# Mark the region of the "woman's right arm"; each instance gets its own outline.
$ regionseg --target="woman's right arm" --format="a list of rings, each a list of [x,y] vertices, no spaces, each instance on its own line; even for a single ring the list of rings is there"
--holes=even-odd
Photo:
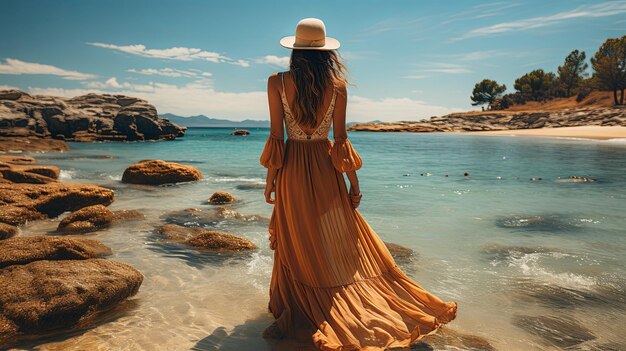
[[[275,204],[275,197],[271,197],[273,192],[275,196],[275,182],[278,171],[282,166],[284,155],[284,141],[283,110],[282,103],[280,99],[280,85],[279,78],[275,73],[268,78],[268,101],[270,116],[270,134],[267,140],[263,151],[260,158],[260,163],[267,169],[265,196],[267,204]]]
[[[335,168],[341,172],[345,172],[350,182],[350,195],[352,204],[354,208],[358,207],[361,195],[358,177],[356,171],[362,167],[362,160],[347,138],[346,123],[347,93],[346,85],[343,85],[338,88],[338,92],[335,103],[335,109],[333,115],[333,134],[335,142],[331,151],[331,157]]]

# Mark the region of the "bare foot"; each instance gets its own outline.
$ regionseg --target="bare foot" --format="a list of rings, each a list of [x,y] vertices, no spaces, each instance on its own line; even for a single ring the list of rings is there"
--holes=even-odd
[[[263,338],[274,339],[281,339],[283,336],[277,323],[278,322],[274,322],[264,330],[263,335],[262,333]]]

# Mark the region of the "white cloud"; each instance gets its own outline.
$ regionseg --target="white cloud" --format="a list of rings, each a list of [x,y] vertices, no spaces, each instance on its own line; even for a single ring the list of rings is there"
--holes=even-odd
[[[139,74],[144,75],[155,75],[169,77],[181,77],[192,78],[200,76],[211,77],[213,73],[207,72],[203,72],[195,69],[189,70],[183,70],[168,68],[164,68],[160,69],[128,69],[127,72]]]
[[[427,63],[423,64],[423,68],[417,69],[416,73],[404,76],[403,78],[412,79],[423,79],[428,77],[428,75],[423,73],[433,73],[456,74],[464,74],[473,72],[463,65],[451,63],[435,62],[431,63]]]
[[[470,31],[461,36],[457,40],[475,37],[487,36],[497,34],[509,32],[521,31],[549,26],[568,20],[580,18],[594,18],[611,16],[626,13],[626,1],[609,1],[592,5],[582,5],[572,10],[558,13],[548,16],[535,17],[508,22],[504,22],[489,26],[478,28]]]
[[[289,56],[283,56],[267,55],[255,61],[258,63],[265,64],[269,64],[284,68],[289,68],[290,58]]]
[[[427,75],[405,75],[407,76],[403,76],[403,78],[408,79],[424,79],[430,77]]]
[[[199,78],[183,85],[176,85],[151,82],[145,85],[134,84],[127,82],[119,82],[114,76],[102,82],[92,81],[83,83],[84,89],[41,88],[29,87],[28,92],[35,94],[72,97],[93,92],[98,93],[111,93],[129,95],[144,99],[155,105],[160,113],[168,112],[184,116],[203,114],[209,116],[219,118],[227,118],[235,120],[252,119],[268,119],[267,95],[265,91],[235,92],[227,92],[215,90],[212,79]],[[348,105],[348,120],[365,122],[377,119],[384,121],[417,120],[437,115],[441,115],[459,111],[460,109],[431,105],[422,101],[409,98],[393,98],[373,99],[350,94]]]
[[[0,63],[0,74],[10,74],[14,75],[33,74],[53,75],[62,77],[62,78],[70,80],[82,80],[94,78],[95,75],[83,73],[77,71],[67,70],[50,65],[41,64],[37,63],[25,62],[17,59],[7,58],[4,63]]]
[[[219,53],[206,51],[196,48],[178,47],[174,47],[166,49],[149,49],[144,45],[139,44],[133,45],[120,45],[92,42],[88,42],[89,45],[100,47],[123,52],[144,57],[161,59],[185,61],[202,60],[217,63],[227,63],[247,67],[249,66],[249,62],[245,60],[236,60]]]

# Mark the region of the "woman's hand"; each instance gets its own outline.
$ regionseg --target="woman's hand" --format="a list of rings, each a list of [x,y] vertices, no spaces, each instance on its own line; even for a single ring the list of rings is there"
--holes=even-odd
[[[265,193],[265,199],[268,204],[274,205],[275,203],[275,186],[274,182],[268,182],[267,184],[266,182]],[[273,193],[274,193],[274,197],[273,199],[271,195]]]
[[[351,200],[352,207],[356,209],[360,204],[360,203],[362,196],[358,184],[355,185],[351,184],[349,192],[350,202]]]

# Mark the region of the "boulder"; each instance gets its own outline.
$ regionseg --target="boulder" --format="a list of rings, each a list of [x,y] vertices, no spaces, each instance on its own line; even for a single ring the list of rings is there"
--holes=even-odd
[[[188,227],[172,224],[166,224],[157,229],[160,233],[170,240],[182,243],[201,249],[212,251],[246,251],[258,249],[256,245],[247,239],[243,238],[224,232],[208,230],[198,227]]]
[[[106,207],[102,205],[95,205],[82,208],[72,213],[63,219],[59,224],[57,229],[59,232],[70,233],[78,233],[95,231],[110,226],[114,219],[113,213]]]
[[[249,135],[251,133],[247,130],[235,130],[231,132],[230,135],[234,135],[241,136]]]
[[[410,257],[415,253],[412,249],[402,246],[401,245],[389,242],[384,242],[384,243],[389,251],[393,257],[397,259],[400,258],[406,258]]]
[[[66,184],[57,182],[46,184],[0,183],[0,222],[16,225],[20,225],[30,220],[41,219],[45,216],[53,218],[67,211],[75,211],[84,207],[100,204],[107,206],[113,202],[114,194],[111,190],[88,184]]]
[[[15,167],[11,167],[13,168],[0,169],[3,179],[15,183],[45,184],[47,183],[56,182],[55,178],[48,177],[35,172],[31,172],[26,170],[20,170]]]
[[[137,221],[145,219],[145,218],[144,214],[136,210],[118,210],[112,212],[113,216],[113,222],[115,223],[119,223],[131,221]]]
[[[131,266],[123,263],[101,259],[89,259],[81,261],[37,261],[25,265],[13,266],[0,270],[0,284],[3,288],[3,292],[0,296],[0,345],[7,345],[33,335],[47,335],[70,330],[81,329],[94,325],[102,313],[111,309],[128,298],[136,294],[143,280],[142,274]]]
[[[111,254],[111,249],[96,240],[72,238],[39,235],[37,236],[25,236],[15,237],[0,241],[0,269],[14,265],[21,265],[36,261],[45,260],[81,260],[102,257]]]
[[[228,204],[232,203],[236,201],[236,198],[228,192],[219,191],[212,194],[208,201],[211,204],[217,205],[224,204]]]
[[[4,223],[15,226],[24,224],[30,221],[43,219],[47,218],[47,216],[31,208],[10,205],[6,206],[0,206],[0,223]],[[4,185],[7,183],[0,183],[0,185]]]
[[[8,239],[9,238],[13,237],[18,234],[19,230],[17,227],[8,224],[2,223],[0,223],[0,240]]]
[[[135,184],[158,185],[173,183],[196,181],[202,178],[201,174],[195,167],[159,160],[146,160],[129,166],[124,172],[122,178],[122,182]]]

